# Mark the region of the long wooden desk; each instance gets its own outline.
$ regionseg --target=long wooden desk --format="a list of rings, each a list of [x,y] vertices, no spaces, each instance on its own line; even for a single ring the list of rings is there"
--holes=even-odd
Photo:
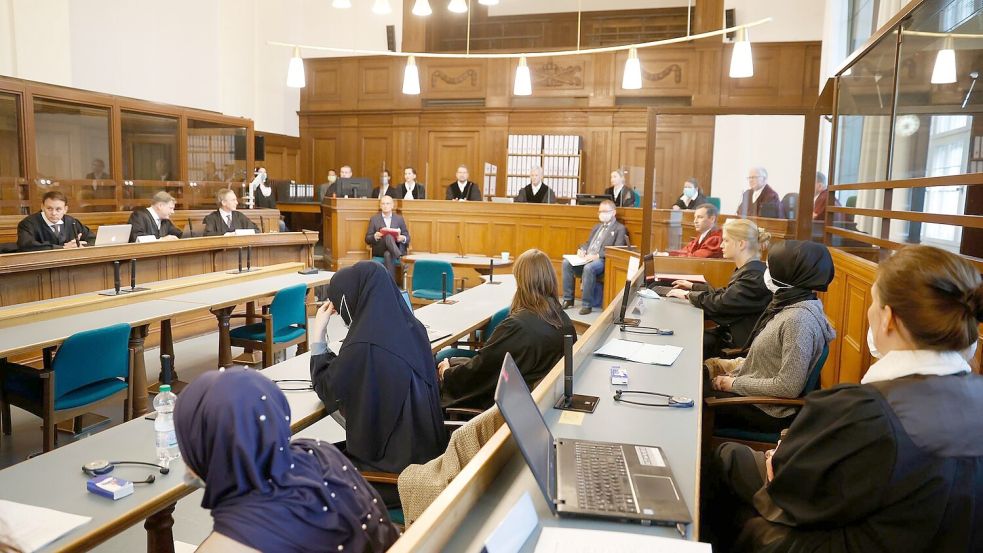
[[[641,325],[671,328],[677,332],[674,336],[623,334],[609,323],[621,307],[619,300],[613,302],[575,345],[576,392],[600,396],[601,401],[595,414],[586,415],[581,426],[558,424],[559,412],[551,408],[563,392],[563,361],[559,362],[535,389],[533,395],[555,436],[658,445],[664,450],[694,521],[687,529],[687,539],[695,539],[698,534],[700,437],[702,384],[702,313],[686,303],[673,300],[643,300],[646,307]],[[553,525],[604,529],[679,537],[674,528],[621,524],[584,519],[559,519],[552,516],[534,480],[514,444],[507,426],[502,426],[437,499],[405,533],[390,551],[397,553],[416,551],[476,551],[522,494],[530,493],[539,515],[539,527]],[[618,336],[634,340],[682,346],[684,350],[671,368],[595,358],[591,353],[609,339]],[[693,409],[672,409],[614,404],[608,369],[613,364],[619,364],[629,372],[632,388],[687,396],[697,400]],[[532,551],[535,535],[522,550]]]
[[[578,246],[586,241],[592,228],[597,222],[597,206],[576,206],[549,204],[458,202],[435,200],[396,200],[396,210],[406,219],[411,239],[410,252],[455,252],[461,250],[495,257],[506,250],[514,257],[531,248],[541,249],[549,256],[559,274],[563,255],[575,252]],[[334,270],[368,258],[369,253],[364,240],[369,218],[378,212],[378,201],[373,199],[354,199],[332,198],[322,205],[325,255],[328,266]],[[657,208],[653,211],[652,244],[659,250],[679,248],[694,237],[693,212]],[[642,208],[618,208],[617,219],[627,226],[630,243],[638,247],[641,242]],[[795,236],[795,220],[751,218],[773,234],[773,243]],[[736,215],[720,214],[717,219],[721,222]]]
[[[146,285],[149,290],[119,297],[106,297],[91,293],[72,298],[60,298],[0,309],[0,359],[58,345],[73,334],[122,322],[131,324],[130,346],[135,352],[134,383],[134,414],[141,414],[147,411],[147,386],[143,352],[149,324],[212,309],[219,322],[220,346],[219,366],[231,365],[231,351],[228,338],[228,317],[234,305],[259,298],[272,296],[279,289],[301,282],[310,287],[326,283],[330,278],[330,273],[322,271],[315,275],[300,275],[296,271],[304,266],[299,263],[288,263],[234,276],[221,272],[209,278],[191,277]],[[82,308],[62,307],[72,300],[89,302]],[[165,289],[164,293],[155,295],[155,287]],[[173,355],[172,345],[165,344],[169,351]],[[179,288],[183,280],[188,285]]]

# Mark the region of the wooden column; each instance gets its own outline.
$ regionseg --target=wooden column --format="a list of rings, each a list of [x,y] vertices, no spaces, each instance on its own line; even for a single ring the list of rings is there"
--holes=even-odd
[[[172,529],[174,524],[173,514],[176,504],[172,503],[146,519],[144,526],[147,533],[147,553],[174,553],[174,542]]]
[[[144,358],[144,343],[149,331],[149,324],[131,327],[129,346],[132,350],[134,355],[133,380],[130,385],[133,387],[133,414],[134,418],[149,412],[148,401],[148,394],[145,363]]]

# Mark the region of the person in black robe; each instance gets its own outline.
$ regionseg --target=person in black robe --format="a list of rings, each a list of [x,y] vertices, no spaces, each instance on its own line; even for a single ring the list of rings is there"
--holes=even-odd
[[[42,205],[42,210],[26,217],[19,222],[17,228],[17,248],[21,251],[32,251],[56,248],[73,248],[79,245],[94,244],[95,234],[85,225],[73,217],[68,215],[67,197],[61,191],[49,191],[43,196]]]
[[[614,203],[616,207],[635,207],[635,199],[633,189],[626,185],[624,175],[620,170],[615,170],[610,173],[610,181],[611,185],[605,189],[604,194],[610,197]]]
[[[530,171],[530,183],[519,190],[513,201],[519,203],[556,203],[556,198],[555,194],[547,185],[543,184],[543,169],[540,167],[533,167]]]
[[[706,203],[708,203],[706,198],[699,186],[698,181],[695,177],[690,177],[684,183],[682,194],[673,205],[671,209],[678,210],[693,210]]]
[[[176,226],[170,219],[175,210],[176,201],[167,191],[160,191],[153,196],[150,208],[138,208],[131,213],[127,223],[131,225],[130,242],[135,242],[139,236],[153,236],[158,239],[180,239],[183,235],[183,231]]]
[[[757,321],[772,300],[772,294],[765,285],[763,275],[768,266],[760,259],[762,250],[767,249],[770,238],[768,231],[759,228],[751,221],[744,219],[731,219],[724,225],[722,246],[724,258],[734,260],[736,267],[726,287],[715,288],[705,283],[695,283],[684,280],[674,281],[674,289],[668,292],[667,296],[687,299],[694,306],[703,309],[705,318],[716,323],[716,327],[704,330],[703,349],[704,359],[725,355],[727,350],[740,350],[745,346]]]
[[[456,181],[447,186],[445,197],[446,200],[468,201],[482,201],[482,193],[479,187],[473,182],[468,180],[469,172],[466,166],[462,165],[457,168],[456,175]]]
[[[346,453],[361,470],[398,473],[408,465],[424,463],[443,453],[447,442],[440,405],[439,386],[426,330],[407,306],[393,280],[380,264],[364,261],[338,271],[332,278],[328,290],[329,302],[320,308],[313,328],[310,367],[313,387],[330,413],[337,410],[344,417],[347,437]],[[328,315],[338,312],[350,329],[337,355],[328,349],[325,333]]]
[[[235,192],[229,189],[222,189],[216,195],[218,209],[205,216],[202,222],[205,228],[204,236],[222,236],[228,233],[233,233],[237,230],[252,230],[257,233],[261,232],[258,226],[254,223],[244,214],[237,210],[238,201]]]
[[[846,384],[808,395],[803,409],[776,449],[761,454],[741,444],[723,443],[716,452],[716,468],[706,486],[709,528],[717,545],[733,545],[732,551],[779,552],[974,552],[983,551],[983,377],[973,374],[966,360],[975,354],[979,323],[983,321],[983,285],[976,267],[952,253],[926,246],[908,246],[880,264],[868,316],[868,342],[872,355],[881,359],[869,368],[859,384]]]
[[[438,368],[441,374],[441,394],[443,406],[487,409],[494,405],[494,393],[505,355],[511,353],[530,390],[562,359],[564,335],[572,335],[576,340],[576,332],[570,319],[564,312],[558,301],[556,275],[548,256],[539,250],[532,249],[525,252],[517,258],[513,270],[516,280],[517,290],[512,303],[510,315],[497,326],[486,344],[471,358],[453,358],[442,361]]]

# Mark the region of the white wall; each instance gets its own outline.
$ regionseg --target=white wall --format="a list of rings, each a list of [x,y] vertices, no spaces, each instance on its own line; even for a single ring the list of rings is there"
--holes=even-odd
[[[751,167],[760,166],[765,167],[769,174],[769,183],[781,198],[786,194],[799,191],[801,164],[801,154],[804,120],[798,116],[717,116],[715,127],[713,165],[712,170],[712,194],[721,198],[721,208],[724,213],[735,213],[740,203],[742,194],[747,188],[746,178]]]

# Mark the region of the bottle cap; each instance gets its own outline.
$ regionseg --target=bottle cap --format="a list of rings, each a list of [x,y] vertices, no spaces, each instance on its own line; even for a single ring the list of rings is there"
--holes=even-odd
[[[164,384],[159,387],[159,391],[162,393],[170,392],[171,390],[171,385],[168,384]]]

